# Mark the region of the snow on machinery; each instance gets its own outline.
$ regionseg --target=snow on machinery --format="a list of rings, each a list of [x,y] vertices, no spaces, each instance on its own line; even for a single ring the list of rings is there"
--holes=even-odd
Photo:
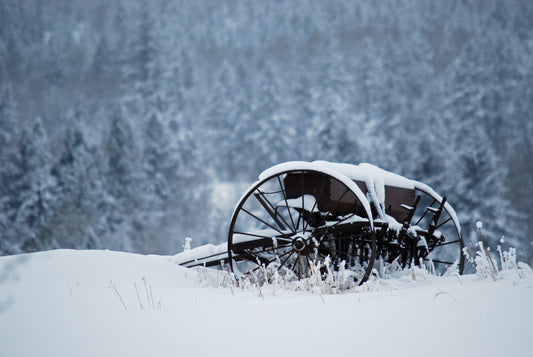
[[[313,268],[325,273],[326,266],[349,271],[356,282],[360,284],[367,280],[373,270],[403,268],[413,265],[422,266],[441,274],[452,268],[462,274],[464,268],[463,243],[460,225],[455,212],[446,199],[424,184],[381,169],[369,164],[354,165],[316,161],[312,162],[287,162],[272,167],[261,174],[258,181],[251,185],[238,202],[231,218],[227,242],[217,246],[207,245],[178,254],[174,259],[180,264],[188,267],[201,266],[220,266],[226,264],[238,277],[267,272],[290,278],[299,279],[309,277]]]

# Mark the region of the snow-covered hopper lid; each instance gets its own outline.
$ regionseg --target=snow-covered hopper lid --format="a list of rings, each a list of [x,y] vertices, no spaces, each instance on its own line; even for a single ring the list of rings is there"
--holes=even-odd
[[[374,208],[376,209],[377,218],[385,219],[387,214],[395,218],[396,220],[401,221],[405,218],[406,213],[402,206],[404,204],[410,206],[414,204],[415,198],[415,185],[413,181],[397,174],[392,173],[370,164],[364,163],[357,165],[337,163],[333,163],[324,161],[315,161],[314,163],[323,167],[327,167],[340,173],[357,183],[360,188],[367,196],[370,202],[375,202]]]
[[[368,163],[362,163],[358,165],[339,163],[335,163],[324,161],[315,161],[314,163],[318,165],[330,168],[339,172],[355,181],[362,181],[368,183],[372,182],[377,186],[385,186],[383,185],[405,188],[414,189],[415,185],[413,181],[400,175],[387,171]]]
[[[397,219],[401,219],[406,212],[399,207],[403,204],[411,205],[414,201],[415,197],[415,190],[420,191],[430,196],[438,202],[442,202],[442,197],[427,185],[422,183],[382,169],[376,166],[366,163],[362,163],[358,165],[341,163],[335,163],[324,161],[305,162],[299,161],[288,162],[273,166],[260,174],[259,179],[262,180],[281,171],[303,169],[310,169],[319,171],[330,174],[335,172],[356,183],[359,187],[354,189],[357,196],[367,209],[369,201],[373,201],[378,204],[381,208],[374,218],[385,218],[387,213]],[[444,207],[452,219],[460,234],[460,225],[456,214],[454,210],[447,201]]]

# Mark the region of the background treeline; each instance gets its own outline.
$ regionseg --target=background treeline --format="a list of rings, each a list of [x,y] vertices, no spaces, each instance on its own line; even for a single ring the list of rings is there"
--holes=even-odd
[[[507,242],[531,254],[533,226],[533,3],[529,0],[369,1],[335,0],[218,1],[122,0],[1,0],[0,11],[0,255],[55,248],[105,248],[148,253],[173,253],[181,249],[185,236],[193,236],[195,245],[224,241],[232,209],[244,188],[265,168],[286,160],[327,160],[352,163],[369,162],[426,183],[447,196],[458,212],[468,240],[472,238],[475,221],[483,220],[486,238],[494,243],[504,235]]]

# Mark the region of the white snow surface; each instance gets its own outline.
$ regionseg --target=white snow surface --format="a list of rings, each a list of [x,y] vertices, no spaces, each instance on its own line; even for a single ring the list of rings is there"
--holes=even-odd
[[[227,253],[227,243],[225,242],[218,245],[208,244],[192,249],[185,250],[181,253],[177,254],[172,258],[172,262],[176,264],[182,264],[196,260],[201,261],[208,257],[217,256]]]
[[[0,357],[43,356],[363,356],[533,356],[533,275],[529,269],[519,277],[517,271],[503,271],[497,280],[481,278],[477,275],[434,277],[419,271],[405,273],[396,279],[371,281],[355,290],[334,295],[325,295],[315,290],[297,291],[271,286],[255,288],[222,287],[223,272],[200,268],[188,269],[172,263],[172,257],[140,255],[108,251],[87,251],[57,250],[16,256],[0,257]]]
[[[319,212],[316,200],[314,196],[306,194],[307,195],[303,195],[303,199],[300,197],[292,199],[287,199],[282,201],[277,204],[277,207],[282,206],[286,206],[296,208],[300,208],[305,210],[309,212]]]

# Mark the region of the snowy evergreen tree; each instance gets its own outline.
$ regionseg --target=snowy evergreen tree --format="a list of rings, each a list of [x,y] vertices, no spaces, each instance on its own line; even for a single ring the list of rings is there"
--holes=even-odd
[[[111,194],[118,198],[123,198],[134,199],[135,195],[134,192],[139,181],[139,155],[130,124],[124,119],[120,110],[116,110],[112,115],[108,136],[105,143],[104,153],[105,157],[105,171],[108,181],[107,186]]]
[[[294,86],[290,95],[292,99],[288,106],[288,114],[294,123],[293,127],[295,132],[292,138],[292,145],[291,151],[293,160],[314,160],[316,158],[312,150],[313,145],[310,124],[315,116],[312,95],[312,90],[309,78],[303,73],[299,73],[295,80]]]
[[[18,144],[20,159],[19,165],[23,175],[20,180],[20,185],[17,194],[18,207],[14,220],[14,224],[28,227],[31,233],[31,237],[26,237],[21,247],[26,251],[33,251],[57,247],[54,237],[50,237],[47,228],[48,223],[55,213],[54,211],[57,200],[57,183],[51,173],[52,159],[49,149],[48,139],[43,127],[41,118],[37,117],[30,129],[24,129],[20,140]]]
[[[239,99],[239,90],[235,72],[233,66],[226,62],[224,62],[218,72],[211,95],[206,106],[205,119],[206,117],[204,139],[213,145],[210,146],[211,151],[209,156],[215,160],[212,165],[215,170],[213,174],[223,180],[229,179],[234,171],[234,148],[238,141],[232,141],[236,126],[239,120],[238,115],[239,108],[237,104]]]
[[[109,48],[108,41],[105,37],[100,40],[98,44],[93,58],[90,72],[91,76],[102,77],[108,76],[117,69],[113,66],[117,64],[110,55],[111,50]]]
[[[0,231],[3,239],[0,240],[0,254],[5,253],[14,253],[20,251],[20,238],[16,236],[19,234],[29,235],[29,232],[18,232],[17,230],[24,227],[19,227],[15,225],[15,218],[21,202],[18,194],[22,185],[21,181],[24,174],[24,170],[20,164],[20,154],[18,146],[18,140],[20,140],[19,126],[20,120],[18,109],[10,88],[0,90],[0,202]]]
[[[495,238],[505,230],[506,237],[531,237],[533,212],[526,198],[531,190],[530,147],[532,48],[531,1],[486,2],[482,0],[434,2],[386,2],[299,0],[292,2],[236,1],[229,3],[156,0],[43,2],[7,0],[0,3],[0,154],[0,222],[3,252],[16,252],[54,246],[101,247],[142,251],[176,249],[172,236],[187,234],[206,242],[218,234],[199,218],[217,210],[209,202],[210,189],[222,181],[230,186],[254,180],[259,171],[280,161],[325,159],[350,162],[368,161],[428,183],[447,195],[465,220],[468,231],[473,220],[482,219]],[[497,200],[520,211],[516,217],[511,209],[495,216]],[[49,212],[39,213],[39,191]],[[34,149],[47,136],[47,150]],[[41,117],[41,129],[33,130],[35,117]],[[80,222],[78,238],[74,224],[67,224],[67,219]],[[151,240],[152,236],[169,237],[166,249],[164,239]],[[40,165],[25,165],[29,158]],[[488,185],[496,184],[489,196]],[[26,218],[36,216],[33,225]]]
[[[503,163],[499,161],[493,145],[486,133],[484,122],[487,113],[482,102],[488,90],[478,76],[484,68],[477,66],[473,58],[467,58],[471,51],[458,62],[454,86],[452,90],[452,100],[445,115],[451,142],[453,146],[451,153],[453,160],[448,160],[452,164],[447,171],[456,173],[453,187],[448,190],[453,190],[459,217],[464,226],[465,236],[470,232],[471,239],[475,239],[473,233],[475,225],[478,220],[484,221],[485,233],[489,242],[495,245],[505,232],[515,235],[511,225],[512,220],[516,215],[511,208],[505,181],[507,170]]]
[[[56,205],[57,212],[47,228],[54,237],[59,247],[66,248],[101,248],[94,223],[95,218],[106,213],[98,209],[101,192],[99,192],[100,186],[95,164],[94,152],[89,148],[85,138],[87,131],[82,122],[81,117],[84,113],[79,109],[75,109],[68,112],[66,120],[69,124],[66,129],[59,159],[53,166],[51,172],[57,183],[57,191],[58,201]]]
[[[105,189],[107,194],[103,197],[102,208],[105,208],[106,225],[105,232],[107,236],[106,240],[113,242],[118,248],[130,251],[134,250],[129,233],[132,215],[138,208],[143,196],[141,170],[141,156],[134,138],[130,124],[123,117],[120,108],[116,108],[111,117],[111,123],[102,154],[100,172],[105,175]]]
[[[522,99],[517,104],[517,116],[515,119],[520,126],[520,130],[515,133],[515,139],[510,149],[507,158],[510,167],[507,182],[509,189],[509,193],[513,203],[519,214],[518,221],[525,232],[525,239],[523,243],[527,246],[528,256],[529,261],[533,261],[533,227],[533,207],[525,197],[529,197],[533,191],[533,63],[527,61],[528,63],[522,76],[522,81],[524,85],[521,92],[518,96]],[[524,55],[526,59],[533,54],[533,44],[531,44]]]
[[[255,90],[252,100],[248,132],[245,138],[248,139],[249,146],[248,150],[254,153],[256,160],[252,168],[255,172],[259,172],[278,162],[287,161],[293,147],[292,141],[297,139],[292,122],[282,108],[281,84],[277,75],[278,69],[270,63],[262,63],[257,78]]]
[[[346,72],[342,57],[338,55],[338,51],[333,43],[327,43],[321,55],[313,65],[313,70],[317,72],[317,85],[311,100],[311,111],[313,115],[311,119],[312,129],[308,139],[312,142],[312,151],[315,158],[341,162],[355,162],[358,158],[356,137],[350,137],[349,128],[349,114],[346,110],[349,106],[349,85],[352,81],[350,74]]]
[[[17,140],[19,135],[20,119],[19,114],[15,100],[12,94],[12,91],[10,87],[0,90],[0,156],[2,160],[1,170],[2,174],[2,178],[1,182],[4,183],[8,180],[6,176],[16,171],[14,165],[17,160],[18,153],[17,150]]]

